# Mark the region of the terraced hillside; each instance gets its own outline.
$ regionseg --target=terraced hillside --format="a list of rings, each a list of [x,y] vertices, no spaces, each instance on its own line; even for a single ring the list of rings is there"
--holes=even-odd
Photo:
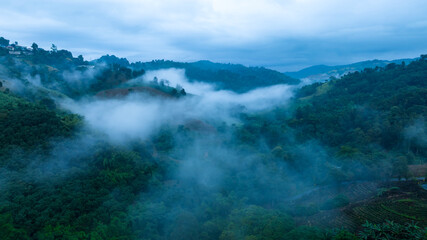
[[[403,224],[407,222],[417,222],[420,227],[427,227],[427,190],[423,189],[416,181],[409,181],[407,182],[391,182],[387,183],[373,182],[367,182],[351,183],[346,186],[330,187],[318,190],[297,203],[293,207],[297,209],[311,209],[302,215],[296,215],[297,223],[303,225],[310,225],[325,228],[345,228],[354,231],[360,230],[363,224],[368,220],[373,223],[383,223],[386,219]]]

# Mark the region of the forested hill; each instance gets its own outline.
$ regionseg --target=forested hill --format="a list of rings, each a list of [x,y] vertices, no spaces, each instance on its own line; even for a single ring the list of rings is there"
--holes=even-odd
[[[377,239],[385,234],[391,239],[425,239],[427,232],[427,192],[420,185],[427,172],[427,55],[409,64],[390,64],[383,68],[370,68],[327,81],[302,87],[277,85],[261,88],[273,84],[298,82],[272,70],[208,62],[180,63],[165,61],[134,63],[112,56],[105,56],[94,62],[88,62],[54,46],[48,52],[35,44],[29,49],[0,38],[0,213],[0,239],[131,240],[241,240],[344,240]],[[209,90],[197,96],[186,93],[184,89],[165,85],[166,80],[154,78],[152,82],[142,81],[147,71],[165,68],[182,68],[192,80],[222,83],[217,86],[245,93]],[[417,177],[417,181],[398,181]]]
[[[390,64],[383,68],[369,68],[359,72],[350,73],[339,79],[334,79],[325,83],[317,83],[301,88],[297,95],[295,115],[288,123],[297,130],[299,138],[304,139],[315,138],[330,146],[340,148],[342,154],[346,154],[354,157],[376,160],[373,156],[385,149],[393,152],[410,163],[422,163],[427,156],[427,146],[425,145],[427,110],[427,55],[422,55],[420,59],[409,64]]]
[[[294,72],[285,72],[285,74],[294,78],[302,79],[303,78],[307,78],[316,81],[327,80],[331,77],[335,77],[337,78],[342,76],[348,73],[358,71],[362,71],[366,68],[384,67],[389,64],[393,63],[396,64],[401,64],[403,61],[407,64],[417,59],[399,59],[390,61],[386,60],[371,60],[353,63],[352,64],[332,66],[322,65],[317,65],[305,68],[301,70]]]
[[[27,81],[32,78],[38,78],[37,82],[51,90],[55,90],[72,97],[79,97],[89,94],[95,94],[100,91],[121,87],[130,80],[142,76],[146,71],[173,68],[185,69],[185,73],[189,80],[209,83],[220,89],[226,89],[241,93],[258,88],[279,84],[296,84],[300,82],[276,71],[260,67],[246,67],[242,65],[213,63],[208,61],[202,61],[191,63],[186,63],[158,60],[145,63],[139,62],[131,63],[125,58],[119,58],[113,55],[106,55],[90,62],[84,60],[83,56],[74,57],[70,51],[57,49],[54,44],[50,50],[41,49],[35,42],[31,47],[21,46],[1,37],[0,54],[0,62],[7,67],[0,72],[3,78],[13,78]],[[156,86],[156,90],[161,90],[167,94],[176,92],[172,87]]]
[[[103,62],[121,64],[122,66],[131,67],[132,69],[139,70],[144,69],[145,71],[152,70],[156,70],[168,68],[172,68],[185,69],[185,73],[190,81],[196,81],[205,82],[216,85],[220,89],[225,89],[232,90],[236,92],[245,92],[256,88],[280,84],[298,84],[299,80],[289,77],[282,73],[261,67],[248,67],[238,64],[227,64],[215,63],[208,61],[201,61],[189,63],[163,60],[154,60],[150,62],[140,62],[130,63],[124,58],[118,58],[114,56],[104,56],[94,62]]]

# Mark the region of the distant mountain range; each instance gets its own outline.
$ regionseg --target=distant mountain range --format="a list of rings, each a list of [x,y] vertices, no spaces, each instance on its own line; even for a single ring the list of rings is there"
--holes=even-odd
[[[231,90],[240,93],[249,91],[257,88],[281,84],[297,85],[301,83],[308,84],[316,82],[321,82],[332,77],[338,78],[350,72],[361,71],[366,68],[384,67],[390,63],[399,64],[403,63],[408,64],[418,58],[409,59],[387,60],[374,60],[364,61],[346,65],[329,66],[325,65],[316,65],[294,72],[287,72],[283,73],[262,67],[249,67],[239,64],[232,64],[216,63],[205,60],[194,62],[178,62],[166,60],[155,60],[148,62],[130,62],[125,58],[120,58],[113,55],[106,55],[90,62],[84,60],[82,55],[76,58],[68,50],[58,50],[54,48],[50,51],[46,51],[35,44],[30,48],[13,44],[8,40],[0,37],[0,56],[13,56],[23,60],[30,60],[37,65],[44,64],[59,70],[70,70],[74,68],[82,70],[106,64],[108,66],[120,66],[116,72],[122,71],[125,81],[143,74],[147,71],[171,68],[185,69],[185,74],[189,81],[205,82],[214,85],[218,89]],[[105,90],[108,84],[116,84],[117,77],[113,77],[106,81],[101,81],[94,85],[99,90]],[[125,75],[133,72],[132,76]]]
[[[371,60],[353,63],[352,64],[332,66],[322,65],[317,65],[305,68],[299,71],[293,72],[285,72],[285,74],[293,78],[302,79],[306,79],[307,82],[314,82],[327,80],[331,77],[335,77],[338,78],[348,73],[357,71],[361,71],[367,68],[384,67],[389,64],[393,63],[396,64],[400,64],[405,61],[405,65],[419,58],[412,58],[414,59],[409,59],[385,60]]]
[[[237,92],[245,92],[259,87],[263,87],[278,84],[287,84],[294,85],[299,83],[299,80],[288,76],[280,72],[262,67],[249,67],[239,64],[230,64],[216,63],[205,60],[194,62],[178,62],[166,60],[155,60],[148,62],[139,62],[131,63],[125,58],[119,58],[113,55],[107,55],[93,61],[92,63],[118,64],[124,67],[128,67],[134,70],[142,70],[146,71],[173,68],[184,69],[186,77],[191,81],[196,81],[205,82],[216,85],[218,88],[230,90]]]

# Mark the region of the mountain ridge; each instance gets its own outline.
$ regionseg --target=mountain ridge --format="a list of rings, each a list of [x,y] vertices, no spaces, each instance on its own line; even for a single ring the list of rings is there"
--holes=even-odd
[[[357,62],[349,64],[337,65],[330,66],[322,64],[318,65],[314,65],[297,71],[289,72],[283,72],[287,75],[298,79],[307,78],[316,81],[328,80],[331,76],[337,78],[351,72],[360,71],[364,70],[366,68],[384,67],[387,65],[392,63],[396,64],[400,64],[404,61],[406,65],[407,64],[418,59],[419,58],[407,58],[403,59],[387,60],[382,60],[376,59]]]

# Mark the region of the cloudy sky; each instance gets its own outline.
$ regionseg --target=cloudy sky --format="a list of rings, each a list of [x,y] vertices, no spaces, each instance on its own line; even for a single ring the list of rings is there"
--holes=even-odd
[[[134,61],[149,61],[153,59],[168,59],[180,61],[194,61],[204,59],[220,62],[240,63],[251,66],[264,66],[283,71],[294,70],[314,64],[342,64],[371,59],[384,59],[411,58],[427,52],[427,0],[226,0],[71,0],[33,0],[19,1],[7,0],[1,2],[0,13],[0,35],[6,38],[28,46],[35,42],[48,50],[53,42],[61,49],[68,49],[76,55],[81,54],[90,60],[105,54],[113,54]]]

